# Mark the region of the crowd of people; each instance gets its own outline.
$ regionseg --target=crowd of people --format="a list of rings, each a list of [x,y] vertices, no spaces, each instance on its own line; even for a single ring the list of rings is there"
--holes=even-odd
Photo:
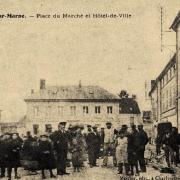
[[[57,175],[66,175],[70,174],[66,171],[66,167],[70,165],[68,160],[70,159],[75,172],[79,172],[85,166],[85,162],[88,158],[89,167],[92,168],[99,165],[96,160],[103,157],[103,162],[102,167],[107,167],[108,163],[108,157],[113,155],[113,163],[115,167],[117,167],[119,174],[125,173],[127,175],[139,175],[140,172],[146,172],[146,166],[144,156],[145,147],[148,142],[148,138],[147,134],[143,129],[143,125],[138,125],[137,129],[135,124],[131,124],[130,128],[124,125],[118,130],[114,129],[111,122],[107,122],[105,127],[98,131],[98,127],[96,126],[87,125],[87,131],[83,130],[85,129],[83,125],[79,125],[69,126],[68,130],[65,130],[66,122],[60,122],[58,126],[58,130],[54,132],[41,134],[38,138],[37,136],[32,137],[31,133],[27,132],[26,136],[21,137],[16,133],[11,134],[7,133],[3,134],[0,139],[0,160],[1,178],[5,177],[5,173],[7,170],[7,175],[9,180],[11,179],[12,170],[14,167],[15,180],[20,178],[17,171],[20,166],[27,170],[32,171],[41,170],[42,179],[45,179],[45,170],[49,170],[51,178],[56,178],[52,170],[56,168],[57,170]]]

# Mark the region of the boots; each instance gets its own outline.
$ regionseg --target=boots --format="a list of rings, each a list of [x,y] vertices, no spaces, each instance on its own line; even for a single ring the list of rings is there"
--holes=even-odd
[[[57,177],[53,174],[52,169],[48,170],[50,171],[50,176],[51,178],[55,178]]]
[[[20,175],[19,177],[17,173],[17,168],[14,169],[15,175],[15,179],[20,179]]]
[[[118,174],[122,174],[123,170],[123,163],[119,163],[118,166]]]
[[[42,172],[42,179],[46,179],[45,174],[43,169]]]

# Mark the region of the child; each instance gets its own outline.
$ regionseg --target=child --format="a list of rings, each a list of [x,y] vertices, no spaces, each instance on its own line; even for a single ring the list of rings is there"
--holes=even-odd
[[[115,144],[116,148],[116,156],[118,167],[118,174],[122,174],[123,172],[123,166],[124,164],[126,174],[128,175],[128,161],[127,146],[127,138],[123,132],[120,132],[118,136],[117,137]]]
[[[50,177],[53,178],[57,177],[55,176],[54,175],[52,171],[53,166],[54,162],[54,153],[53,155],[52,145],[50,141],[49,140],[47,135],[43,134],[44,135],[41,135],[39,142],[39,163],[42,173],[42,179],[45,179],[45,175],[44,171],[45,169],[49,169],[50,173]]]

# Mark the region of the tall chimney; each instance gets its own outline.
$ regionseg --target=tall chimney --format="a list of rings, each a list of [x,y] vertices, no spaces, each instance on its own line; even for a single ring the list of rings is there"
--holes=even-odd
[[[34,94],[34,89],[31,89],[31,94]]]
[[[40,90],[46,89],[45,88],[45,80],[44,79],[40,79]]]

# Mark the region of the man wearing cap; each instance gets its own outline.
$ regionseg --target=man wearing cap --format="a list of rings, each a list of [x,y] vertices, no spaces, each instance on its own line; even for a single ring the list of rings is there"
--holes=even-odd
[[[109,150],[113,156],[113,163],[115,167],[116,165],[115,150],[115,135],[113,127],[112,129],[112,124],[109,120],[106,124],[106,128],[104,130],[104,153],[103,166],[107,166],[108,158],[108,156]]]
[[[94,139],[95,148],[94,146],[95,150],[95,155],[94,162],[94,166],[98,166],[96,164],[96,162],[99,157],[101,142],[101,138],[98,131],[97,130],[97,126],[93,126],[92,129],[93,127],[93,132],[95,136]]]
[[[137,157],[139,162],[140,168],[142,172],[146,172],[146,166],[144,157],[145,147],[148,142],[148,137],[146,132],[144,131],[143,126],[141,123],[139,126],[138,124],[138,134],[137,139],[139,146],[138,144]]]
[[[88,155],[89,162],[91,169],[94,165],[95,167],[95,158],[96,160],[95,155],[95,145],[96,147],[95,140],[95,135],[92,130],[91,125],[87,125],[87,129],[88,131],[86,136],[86,140]]]
[[[52,134],[50,138],[51,138],[54,144],[55,151],[57,152],[57,175],[66,175],[70,174],[66,172],[67,152],[68,154],[68,134],[65,130],[66,122],[60,122],[58,126],[58,131],[56,131]]]

